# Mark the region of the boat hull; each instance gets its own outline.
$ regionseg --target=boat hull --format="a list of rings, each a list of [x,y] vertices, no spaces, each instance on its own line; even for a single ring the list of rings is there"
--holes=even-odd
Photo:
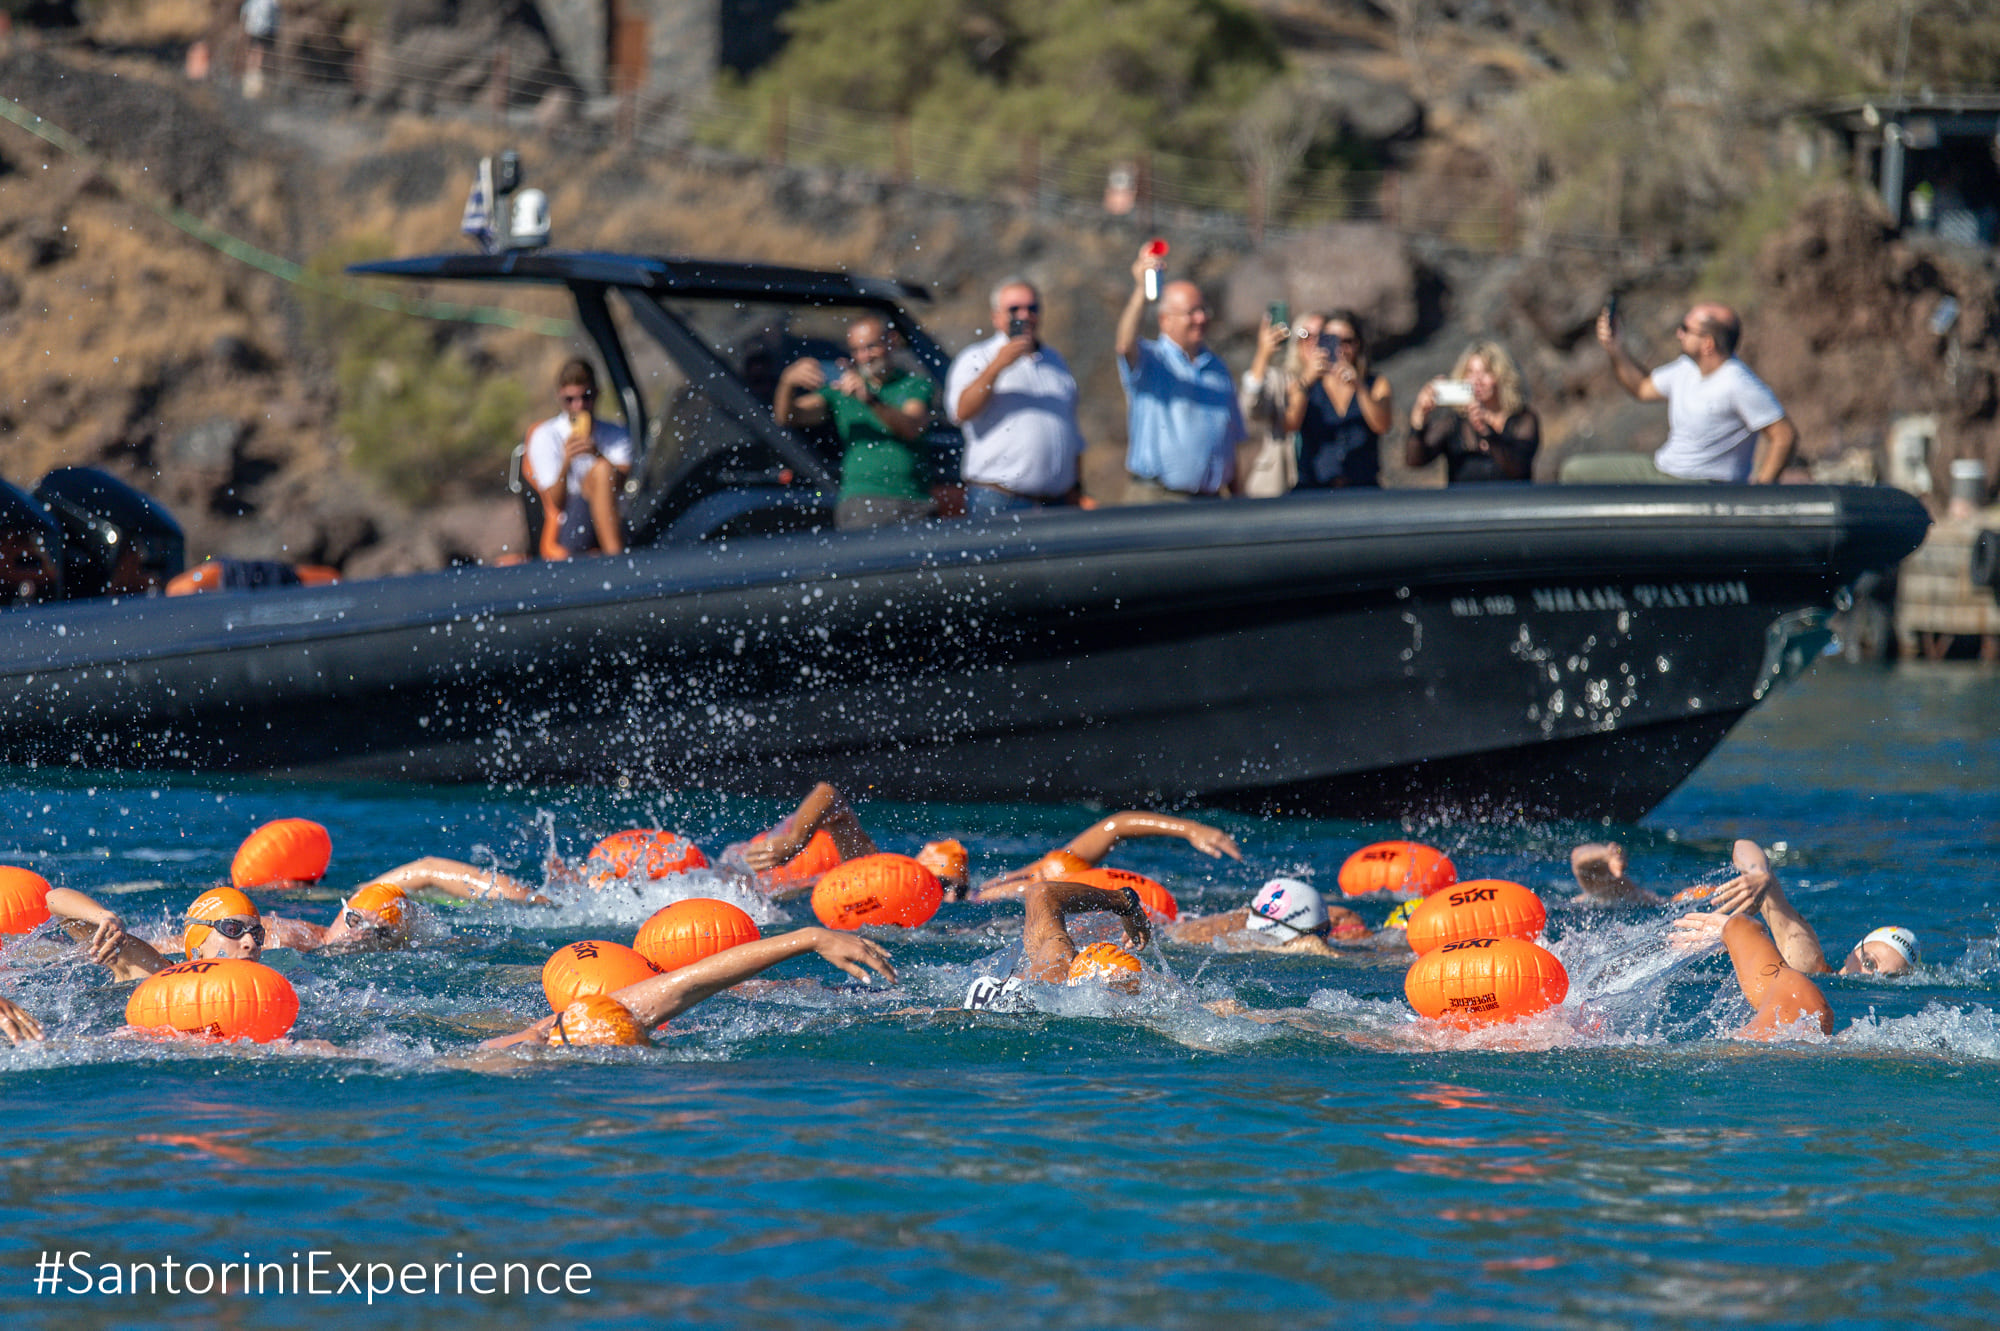
[[[9,613],[0,658],[0,762],[103,768],[232,771],[295,777],[535,783],[605,780],[788,795],[815,778],[912,799],[1206,803],[1356,816],[1446,806],[1493,814],[1638,817],[1683,779],[1783,670],[1787,642],[1859,572],[1892,563],[1921,539],[1927,517],[1896,491],[1812,487],[1492,488],[1005,517],[880,532],[728,542],[555,565],[477,569],[259,595],[61,606]]]

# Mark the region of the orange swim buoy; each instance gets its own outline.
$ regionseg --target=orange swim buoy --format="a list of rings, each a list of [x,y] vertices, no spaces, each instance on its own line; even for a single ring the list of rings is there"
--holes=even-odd
[[[1455,866],[1440,850],[1414,841],[1390,841],[1372,844],[1353,853],[1342,865],[1338,880],[1344,895],[1363,896],[1386,893],[1402,898],[1421,898],[1459,881]]]
[[[1411,912],[1406,926],[1409,945],[1420,957],[1448,943],[1480,938],[1514,938],[1531,939],[1540,934],[1547,921],[1546,907],[1538,895],[1522,885],[1505,880],[1486,879],[1460,883],[1426,897]]]
[[[202,1036],[218,1040],[268,1042],[282,1038],[291,1030],[300,1009],[297,994],[285,976],[260,962],[234,958],[213,958],[184,962],[156,973],[140,984],[129,999],[125,1015],[128,1025],[144,1030]]]
[[[27,869],[11,866],[0,866],[0,935],[26,934],[51,918],[45,898],[53,886],[41,876]]]
[[[1678,890],[1669,899],[1671,904],[1683,904],[1689,902],[1703,900],[1712,895],[1716,888],[1712,886],[1695,886]]]
[[[1419,958],[1406,975],[1405,990],[1409,1002],[1419,1015],[1466,1025],[1498,1024],[1536,1013],[1563,1002],[1570,986],[1566,970],[1555,956],[1534,943],[1519,938],[1485,938],[1448,943]]]
[[[695,844],[674,832],[658,829],[630,829],[609,835],[594,847],[586,858],[601,871],[591,877],[592,886],[601,887],[605,879],[623,878],[641,866],[648,880],[710,867],[710,861]]]
[[[547,1043],[552,1046],[642,1046],[651,1044],[650,1036],[639,1025],[631,1012],[615,999],[605,994],[586,994],[566,1006],[558,1015],[548,1034]]]
[[[1172,894],[1159,883],[1142,874],[1127,870],[1098,867],[1074,872],[1063,876],[1063,881],[1073,881],[1114,891],[1129,887],[1136,892],[1149,914],[1156,918],[1172,921],[1178,918],[1178,905]]]
[[[672,971],[732,947],[761,938],[760,930],[747,912],[729,902],[710,898],[693,898],[669,904],[650,917],[638,930],[632,948],[663,972]]]
[[[541,983],[553,1011],[561,1012],[578,998],[590,994],[607,994],[662,973],[659,967],[632,949],[618,943],[602,940],[582,940],[558,949],[544,965]]]
[[[828,929],[851,930],[867,925],[921,926],[935,915],[942,901],[942,886],[934,873],[910,857],[892,853],[879,853],[844,862],[821,876],[812,893],[811,904],[816,916]]]
[[[762,880],[770,885],[784,887],[809,885],[817,882],[820,876],[841,864],[841,854],[830,832],[822,828],[817,831],[791,860],[759,875]],[[765,832],[753,837],[750,844],[755,845],[767,840],[771,833]]]
[[[332,846],[326,827],[306,819],[288,818],[269,822],[256,829],[243,841],[232,862],[231,881],[238,888],[254,888],[288,880],[312,883],[319,881],[328,870]]]

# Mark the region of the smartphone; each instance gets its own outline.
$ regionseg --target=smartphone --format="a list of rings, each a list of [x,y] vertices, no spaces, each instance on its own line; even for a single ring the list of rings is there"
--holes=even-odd
[[[1615,328],[1618,317],[1618,295],[1614,292],[1608,296],[1604,306],[1605,313]]]
[[[1442,379],[1436,382],[1433,397],[1438,406],[1459,407],[1470,405],[1474,399],[1472,387],[1468,380]]]
[[[1010,318],[1007,325],[1007,335],[1011,338],[1020,336],[1028,331],[1025,320],[1016,316]]]
[[[1337,335],[1326,333],[1321,333],[1317,340],[1319,346],[1330,359],[1337,359],[1340,355],[1342,347],[1342,339]]]
[[[837,361],[829,359],[820,359],[819,365],[827,383],[831,384],[838,380],[844,372],[844,367]]]
[[[1275,301],[1270,303],[1267,309],[1268,320],[1271,326],[1279,328],[1288,328],[1290,321],[1289,305],[1287,301]]]

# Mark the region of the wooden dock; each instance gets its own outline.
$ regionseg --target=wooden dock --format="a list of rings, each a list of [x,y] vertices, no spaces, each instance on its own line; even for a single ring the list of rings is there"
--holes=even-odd
[[[1958,637],[1978,637],[1980,660],[2000,660],[2000,607],[1991,588],[1972,585],[1969,568],[1973,544],[1980,530],[2000,530],[2000,507],[1986,509],[1973,519],[1941,519],[1931,528],[1926,541],[1903,562],[1899,573],[1895,612],[1895,630],[1904,659],[1941,659],[1950,653]]]

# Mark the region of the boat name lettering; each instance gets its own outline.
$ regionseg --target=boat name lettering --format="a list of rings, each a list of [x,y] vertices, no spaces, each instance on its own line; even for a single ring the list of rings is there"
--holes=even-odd
[[[1533,588],[1529,594],[1534,610],[1540,613],[1698,607],[1751,604],[1747,584],[1739,580],[1723,582],[1644,584],[1629,587],[1607,586],[1570,586]],[[1449,609],[1456,618],[1516,614],[1515,599],[1510,596],[1452,597]]]

